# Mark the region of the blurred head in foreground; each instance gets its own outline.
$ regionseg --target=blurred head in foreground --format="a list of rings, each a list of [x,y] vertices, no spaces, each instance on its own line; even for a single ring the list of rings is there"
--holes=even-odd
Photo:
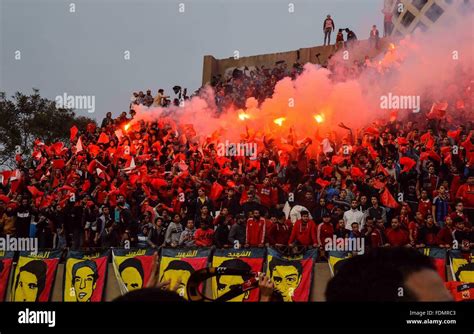
[[[430,258],[413,249],[401,247],[399,248],[377,248],[363,255],[354,257],[343,262],[335,275],[328,283],[325,293],[326,301],[453,301],[449,293]]]

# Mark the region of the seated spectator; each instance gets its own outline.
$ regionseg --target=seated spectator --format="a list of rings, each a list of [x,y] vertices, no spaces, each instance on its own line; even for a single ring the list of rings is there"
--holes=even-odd
[[[213,245],[214,237],[214,232],[213,230],[209,228],[209,224],[206,222],[202,222],[201,227],[196,230],[194,236],[195,241],[195,245],[199,247],[209,247]]]
[[[432,217],[428,216],[426,219],[426,224],[422,226],[419,230],[418,234],[417,247],[434,247],[438,246],[438,243],[437,236],[440,229],[438,226],[434,225],[434,221]]]
[[[337,224],[335,229],[335,233],[336,237],[341,238],[346,238],[349,236],[350,230],[346,228],[346,224],[344,220],[345,219],[340,219]]]
[[[194,237],[196,230],[194,226],[194,222],[192,219],[188,219],[186,225],[185,229],[182,232],[180,236],[179,242],[179,246],[182,247],[191,247],[195,246],[195,241]]]
[[[369,216],[366,219],[364,228],[361,230],[361,234],[365,237],[365,242],[366,248],[370,249],[383,246],[385,244],[384,240],[384,236],[381,230],[375,226],[374,219],[373,217]]]
[[[439,247],[444,248],[451,248],[453,245],[453,241],[454,241],[453,237],[454,227],[453,219],[449,216],[447,218],[446,216],[446,221],[445,226],[440,229],[438,233],[437,238],[439,245]]]
[[[401,246],[405,246],[409,244],[409,238],[408,233],[407,231],[400,228],[400,224],[397,218],[393,218],[391,221],[391,227],[387,228],[385,232],[385,236],[387,240],[386,246],[392,246],[396,247]]]

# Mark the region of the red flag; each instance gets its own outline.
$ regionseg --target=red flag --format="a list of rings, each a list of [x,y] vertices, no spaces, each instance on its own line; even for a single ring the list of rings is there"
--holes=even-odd
[[[41,196],[45,193],[40,191],[34,186],[27,186],[27,188],[31,194],[32,194],[33,198]]]
[[[323,176],[327,177],[331,176],[333,171],[334,171],[334,167],[330,166],[325,166],[322,168],[322,172]]]
[[[441,159],[441,157],[435,152],[431,150],[427,151],[424,152],[420,154],[420,160],[428,160],[426,159],[431,158],[435,160],[440,161]]]
[[[91,182],[88,180],[86,180],[82,186],[81,190],[84,192],[87,192],[90,188],[91,186]]]
[[[70,141],[72,142],[76,136],[78,132],[78,128],[74,125],[70,128]]]
[[[407,172],[411,170],[416,164],[416,162],[412,159],[408,157],[403,157],[401,158],[400,159],[400,165],[401,163],[404,167],[402,171],[400,172]]]
[[[89,144],[88,146],[88,150],[91,155],[91,156],[95,158],[98,154],[100,150],[100,147],[96,145],[92,144]]]
[[[456,140],[459,138],[461,131],[459,128],[458,130],[448,131],[447,130],[447,135],[452,138]]]
[[[433,103],[433,104],[430,111],[426,116],[428,119],[441,119],[445,117],[446,115],[446,111],[448,107],[448,103],[446,102],[441,102],[439,103]]]
[[[378,156],[378,153],[377,152],[370,143],[369,145],[368,143],[367,148],[368,150],[370,155],[374,161]]]
[[[224,189],[224,187],[217,182],[214,182],[212,185],[210,192],[209,197],[212,201],[216,201],[219,197]]]
[[[99,137],[97,143],[102,144],[100,143],[105,144],[109,143],[109,137],[103,132],[102,132]]]
[[[316,180],[316,184],[320,185],[323,189],[324,188],[330,184],[330,182],[326,180],[319,178]]]
[[[220,173],[225,176],[232,176],[234,174],[232,170],[228,167],[225,168],[220,170]]]
[[[0,195],[0,202],[5,202],[3,203],[8,204],[10,202],[10,198],[5,195]]]
[[[360,168],[356,167],[352,167],[351,170],[351,176],[353,179],[362,178],[363,178],[365,174],[362,172]]]
[[[87,169],[89,173],[89,174],[93,174],[93,172],[97,162],[95,161],[97,160],[92,160],[88,165]]]
[[[375,136],[379,136],[379,130],[374,127],[369,127],[365,129],[365,133],[367,133]]]
[[[463,100],[457,100],[456,103],[456,109],[461,110],[463,110],[465,108],[465,104]]]
[[[161,187],[167,186],[168,184],[168,183],[165,179],[157,178],[153,178],[150,183],[155,189],[159,189]]]
[[[345,159],[344,157],[337,155],[333,155],[335,156],[332,156],[331,160],[332,164],[337,165],[341,164]]]
[[[404,137],[398,137],[397,140],[398,144],[401,145],[408,145],[408,140]]]
[[[226,157],[222,156],[219,156],[219,157],[215,159],[216,163],[218,163],[218,164],[221,169],[226,162],[231,162],[231,160]]]
[[[65,161],[62,159],[57,159],[53,161],[53,168],[60,169],[64,168],[65,164]]]
[[[381,203],[386,207],[395,209],[399,207],[399,205],[394,198],[387,188],[385,188],[381,195]]]

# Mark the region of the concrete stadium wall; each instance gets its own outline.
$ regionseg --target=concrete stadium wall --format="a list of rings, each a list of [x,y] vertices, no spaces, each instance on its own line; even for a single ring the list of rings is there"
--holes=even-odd
[[[284,52],[243,57],[236,59],[232,57],[223,59],[217,59],[210,55],[204,56],[203,63],[203,68],[202,85],[209,83],[214,75],[220,74],[224,76],[226,71],[230,68],[238,68],[246,66],[264,66],[268,68],[274,67],[276,61],[284,60],[291,67],[297,60],[302,64],[310,63],[317,64],[318,60],[316,56],[319,52],[319,59],[323,65],[327,62],[328,57],[336,52],[335,45],[328,46],[318,46],[307,48],[301,48],[297,50]],[[385,50],[390,41],[387,37],[380,39],[380,46],[379,50],[375,50],[369,47],[369,40],[360,40],[354,48],[350,50],[350,54],[349,61],[359,60],[363,60],[366,55],[373,57],[377,56],[381,51]]]

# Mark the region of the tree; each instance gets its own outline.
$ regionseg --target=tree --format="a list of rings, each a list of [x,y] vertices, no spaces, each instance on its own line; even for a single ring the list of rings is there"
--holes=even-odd
[[[58,141],[62,141],[66,143],[69,141],[69,129],[74,125],[80,129],[84,129],[88,123],[96,123],[95,120],[82,116],[76,116],[72,109],[57,108],[54,101],[41,97],[38,89],[33,89],[33,95],[25,95],[17,91],[9,100],[4,92],[0,92],[0,166],[6,166],[13,167],[16,154],[20,154],[24,157],[29,157],[31,153],[35,139],[39,138],[46,143],[52,143]]]

